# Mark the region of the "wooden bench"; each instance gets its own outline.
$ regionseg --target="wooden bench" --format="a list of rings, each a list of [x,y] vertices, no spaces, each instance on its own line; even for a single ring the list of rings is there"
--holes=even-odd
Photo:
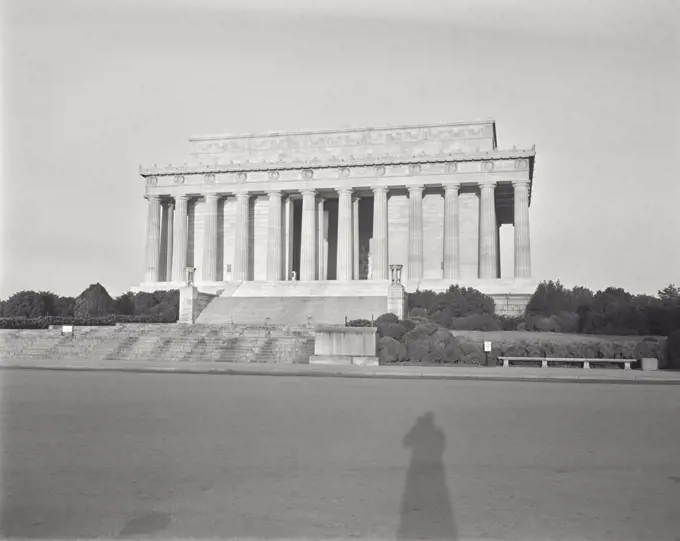
[[[503,367],[510,367],[510,362],[541,362],[541,366],[546,369],[550,363],[559,362],[582,363],[584,368],[590,368],[590,363],[600,363],[623,364],[625,370],[631,370],[631,362],[635,362],[635,359],[618,359],[596,358],[567,358],[545,357],[514,357],[502,356],[497,358],[503,362]]]

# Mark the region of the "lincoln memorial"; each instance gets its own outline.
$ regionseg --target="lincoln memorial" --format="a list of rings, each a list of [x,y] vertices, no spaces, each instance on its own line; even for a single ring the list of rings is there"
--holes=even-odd
[[[498,149],[494,120],[426,125],[242,135],[199,136],[190,139],[190,160],[179,165],[139,167],[145,181],[148,210],[146,233],[146,273],[139,290],[176,289],[186,284],[186,267],[195,267],[194,284],[199,291],[220,297],[317,297],[318,302],[333,297],[361,298],[386,296],[393,265],[401,265],[404,290],[445,290],[452,284],[474,287],[494,297],[499,313],[516,313],[522,310],[536,286],[532,279],[529,217],[535,149]],[[502,259],[501,226],[512,228],[512,237]],[[502,268],[501,261],[511,261],[511,268]]]

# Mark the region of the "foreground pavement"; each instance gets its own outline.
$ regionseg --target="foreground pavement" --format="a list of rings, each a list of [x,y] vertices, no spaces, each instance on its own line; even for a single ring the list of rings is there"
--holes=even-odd
[[[549,539],[638,540],[673,540],[680,531],[680,454],[679,388],[675,386],[576,384],[531,385],[527,382],[357,379],[336,378],[213,376],[28,370],[3,370],[1,376],[2,470],[2,537],[45,538],[267,539],[304,538],[545,540]]]
[[[349,366],[229,363],[205,362],[161,363],[157,362],[109,361],[98,360],[0,359],[0,368],[65,370],[78,371],[113,371],[200,374],[295,376],[374,378],[418,378],[515,381],[570,381],[575,382],[680,384],[680,371],[650,371],[614,369],[556,368],[500,367],[446,366],[379,366],[375,367]]]

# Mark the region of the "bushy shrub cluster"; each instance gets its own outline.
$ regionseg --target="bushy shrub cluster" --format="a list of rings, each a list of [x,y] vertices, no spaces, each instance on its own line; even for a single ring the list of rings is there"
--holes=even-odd
[[[659,291],[657,297],[646,295],[633,295],[619,288],[610,287],[594,293],[583,287],[566,288],[559,281],[540,283],[528,304],[524,318],[525,330],[611,335],[667,335],[680,327],[680,293],[676,287],[671,285]]]
[[[378,339],[378,354],[381,364],[388,364],[406,362],[428,364],[450,363],[468,365],[483,365],[487,363],[483,345],[486,336],[453,331],[435,323],[412,317],[400,321],[394,314],[384,314],[376,320]],[[526,339],[517,339],[516,335],[506,338],[494,338],[490,364],[495,365],[499,356],[583,358],[594,359],[593,367],[597,367],[596,358],[621,358],[634,360],[649,357],[658,357],[663,368],[666,355],[665,339],[654,337],[614,340],[591,337],[576,337],[572,340],[554,340],[541,337]],[[680,336],[678,336],[677,353],[680,363]],[[605,363],[602,367],[611,367]]]
[[[176,322],[179,316],[179,291],[159,291],[152,293],[126,293],[114,299],[108,293],[104,287],[99,284],[92,284],[77,297],[62,297],[50,292],[20,291],[4,301],[0,301],[0,328],[9,329],[31,328],[38,329],[46,328],[50,325],[85,325],[89,326],[112,325],[119,323],[167,323]]]

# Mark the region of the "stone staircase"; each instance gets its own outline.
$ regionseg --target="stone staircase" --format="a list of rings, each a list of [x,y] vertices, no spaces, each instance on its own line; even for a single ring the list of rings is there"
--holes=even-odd
[[[365,318],[370,318],[371,314],[376,318],[387,311],[387,297],[286,297],[250,298],[231,296],[233,297],[216,297],[199,315],[195,323],[204,324],[227,324],[234,320],[246,324],[262,324],[266,321],[271,325],[344,324],[346,318],[350,320]]]
[[[73,336],[63,336],[59,329],[43,330],[0,331],[0,356],[8,358],[114,360],[129,361],[190,362],[239,362],[262,363],[308,363],[314,349],[313,330],[304,327],[251,325],[208,325],[146,324],[126,324],[113,327],[76,327]]]

